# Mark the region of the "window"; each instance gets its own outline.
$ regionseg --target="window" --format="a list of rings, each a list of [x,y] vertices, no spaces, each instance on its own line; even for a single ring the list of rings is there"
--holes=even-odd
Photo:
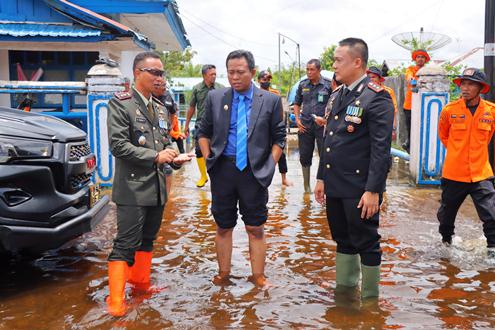
[[[18,80],[16,63],[20,64],[27,79],[29,80],[34,72],[40,68],[44,69],[40,81],[84,81],[88,71],[95,63],[99,56],[99,52],[82,52],[60,51],[55,52],[25,51],[9,51],[10,77],[11,80]],[[60,110],[62,105],[62,96],[59,94],[38,94],[32,96],[37,101],[33,104],[33,108],[47,108],[51,109],[56,108]],[[73,95],[71,98],[71,108],[86,108],[86,99],[85,95]],[[11,97],[11,103],[13,107],[17,107],[19,100],[24,98],[13,94]]]

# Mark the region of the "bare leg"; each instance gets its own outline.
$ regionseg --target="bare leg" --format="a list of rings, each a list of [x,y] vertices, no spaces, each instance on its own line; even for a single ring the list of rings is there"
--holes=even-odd
[[[248,234],[249,242],[249,249],[252,272],[252,276],[251,280],[258,286],[265,286],[269,284],[264,275],[265,262],[266,254],[266,244],[264,232],[264,225],[258,226],[250,226],[246,225],[246,230]]]
[[[217,259],[219,267],[219,275],[215,276],[213,280],[214,284],[221,284],[228,280],[230,273],[231,268],[232,246],[232,238],[233,228],[225,229],[218,227],[217,228],[215,241],[216,245]]]
[[[282,183],[283,186],[291,186],[293,185],[292,182],[287,179],[286,173],[281,173]]]

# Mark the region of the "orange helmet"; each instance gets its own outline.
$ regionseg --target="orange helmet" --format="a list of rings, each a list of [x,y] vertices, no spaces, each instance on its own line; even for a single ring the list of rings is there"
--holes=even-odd
[[[412,52],[412,60],[415,61],[417,56],[420,55],[421,55],[425,56],[426,60],[426,64],[427,63],[430,61],[430,57],[427,51],[423,49],[417,49]]]

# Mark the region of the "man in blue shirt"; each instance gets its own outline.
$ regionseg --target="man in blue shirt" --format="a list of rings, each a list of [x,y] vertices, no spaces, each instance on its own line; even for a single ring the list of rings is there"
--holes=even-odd
[[[213,90],[208,94],[205,105],[205,112],[201,120],[198,135],[198,141],[205,159],[211,182],[212,203],[211,210],[217,225],[215,242],[220,273],[212,279],[215,284],[228,283],[231,269],[232,243],[232,233],[237,221],[237,211],[238,205],[249,239],[249,249],[252,272],[251,280],[258,286],[266,286],[267,282],[264,273],[266,250],[264,227],[267,217],[268,187],[272,180],[275,168],[285,145],[285,126],[282,116],[282,105],[280,97],[272,93],[259,89],[253,85],[252,80],[256,73],[253,55],[249,51],[235,50],[228,55],[226,62],[229,83],[233,87]]]

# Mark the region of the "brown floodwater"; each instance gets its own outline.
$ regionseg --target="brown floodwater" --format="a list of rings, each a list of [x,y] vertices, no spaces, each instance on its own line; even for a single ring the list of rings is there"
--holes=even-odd
[[[395,162],[389,177],[386,210],[382,212],[380,229],[383,253],[381,295],[377,303],[362,303],[351,294],[336,296],[333,291],[335,275],[335,244],[331,238],[323,208],[315,202],[313,196],[304,195],[296,148],[289,150],[289,179],[296,185],[286,188],[281,187],[278,171],[270,188],[269,217],[266,227],[268,245],[266,275],[275,287],[267,289],[256,288],[247,278],[250,272],[247,236],[240,220],[234,232],[233,284],[221,288],[210,283],[217,270],[214,245],[215,226],[209,211],[210,198],[209,185],[202,189],[196,188],[197,171],[194,162],[174,174],[173,194],[165,210],[163,222],[155,247],[151,281],[168,289],[149,297],[128,295],[130,310],[124,318],[113,318],[105,312],[105,298],[108,294],[106,258],[111,248],[115,229],[115,207],[95,230],[60,249],[49,252],[37,260],[16,259],[3,262],[0,275],[0,329],[199,329],[398,329],[470,329],[495,328],[495,267],[485,260],[486,249],[479,219],[469,198],[461,208],[456,224],[457,237],[451,249],[444,247],[437,232],[436,212],[439,205],[440,191],[436,188],[417,188],[408,183],[405,162]]]

